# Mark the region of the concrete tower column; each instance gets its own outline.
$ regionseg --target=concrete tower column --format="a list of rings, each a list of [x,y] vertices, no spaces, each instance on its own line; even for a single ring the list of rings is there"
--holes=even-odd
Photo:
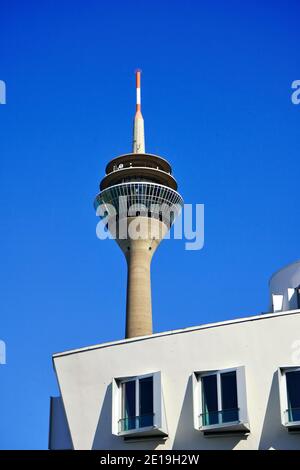
[[[126,319],[126,338],[152,334],[153,329],[152,324],[152,312],[151,289],[151,280],[150,269],[152,254],[149,250],[148,243],[143,241],[132,241],[130,249],[126,257],[128,269],[127,286]]]
[[[152,323],[151,279],[151,263],[153,255],[168,230],[167,226],[162,222],[157,219],[147,217],[139,216],[126,218],[127,228],[127,239],[121,239],[117,238],[117,242],[122,250],[126,258],[128,271],[127,278],[126,326],[126,338],[141,336],[152,334],[153,330]]]

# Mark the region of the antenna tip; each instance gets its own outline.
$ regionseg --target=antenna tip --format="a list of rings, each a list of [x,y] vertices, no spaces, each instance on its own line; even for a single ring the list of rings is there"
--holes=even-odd
[[[136,75],[136,87],[139,88],[140,88],[141,84],[141,70],[139,69],[137,69],[135,73]]]

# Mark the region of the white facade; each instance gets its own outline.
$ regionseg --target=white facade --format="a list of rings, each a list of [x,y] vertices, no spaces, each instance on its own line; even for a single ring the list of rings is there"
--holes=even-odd
[[[63,403],[51,416],[50,440],[51,448],[145,450],[193,449],[300,449],[299,421],[288,419],[286,413],[289,405],[287,399],[285,373],[300,368],[300,309],[229,321],[123,340],[55,354],[53,359]],[[199,420],[202,404],[201,388],[204,376],[215,374],[220,388],[220,371],[235,371],[237,383],[237,395],[239,415],[235,422],[219,425],[209,423]],[[124,379],[137,378],[142,376],[153,376],[153,410],[155,418],[152,427],[122,432],[119,427],[122,386]],[[70,431],[70,441],[65,437],[69,435],[65,431],[61,440],[57,434],[57,419],[61,424],[64,419]]]
[[[296,309],[300,307],[300,297],[299,293],[300,283],[300,261],[297,261],[284,267],[278,271],[272,276],[269,284],[270,288],[270,297],[271,311],[276,312]]]

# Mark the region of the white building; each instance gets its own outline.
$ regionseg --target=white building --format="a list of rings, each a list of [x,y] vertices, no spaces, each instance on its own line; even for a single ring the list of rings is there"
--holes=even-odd
[[[273,276],[270,283],[271,313],[152,335],[150,264],[154,251],[174,220],[166,221],[167,208],[183,205],[170,164],[159,156],[145,153],[144,124],[141,112],[140,87],[140,71],[136,72],[136,111],[134,123],[133,153],[122,155],[112,160],[106,167],[106,175],[101,181],[95,207],[105,204],[107,216],[117,213],[118,220],[138,222],[147,236],[124,240],[115,229],[116,239],[126,257],[128,267],[126,340],[118,341],[55,354],[53,359],[61,396],[51,400],[49,448],[54,449],[197,450],[204,449],[300,449],[300,261],[284,268]],[[156,227],[165,227],[157,236],[149,233],[149,221]],[[116,199],[121,195],[128,197],[122,212]],[[153,212],[150,203],[164,202],[157,212]],[[133,214],[128,208],[129,203],[135,207]],[[143,213],[139,205],[147,209]]]
[[[285,299],[290,298],[291,304],[284,300],[285,310],[261,315],[216,323],[102,344],[56,354],[52,358],[62,397],[51,399],[51,417],[49,447],[53,449],[140,449],[147,450],[194,449],[300,449],[300,306],[295,304],[290,289],[298,289],[300,281],[300,261],[278,272],[270,281],[271,296],[281,295]]]

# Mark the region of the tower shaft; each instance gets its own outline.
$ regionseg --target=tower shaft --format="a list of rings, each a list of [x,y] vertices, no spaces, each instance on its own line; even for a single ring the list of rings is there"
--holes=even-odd
[[[151,263],[153,255],[161,241],[164,237],[168,230],[167,226],[162,222],[156,219],[140,216],[135,217],[130,217],[126,219],[128,234],[128,239],[121,239],[117,238],[117,242],[125,255],[127,263],[127,290],[126,313],[126,330],[125,334],[126,338],[141,336],[152,334],[153,329],[152,324],[151,278]]]
[[[151,278],[150,269],[152,254],[149,250],[149,241],[138,241],[131,241],[130,252],[127,256],[127,264],[128,268],[127,281],[126,321],[125,337],[128,338],[139,336],[149,335],[153,333],[152,318],[151,283]]]

